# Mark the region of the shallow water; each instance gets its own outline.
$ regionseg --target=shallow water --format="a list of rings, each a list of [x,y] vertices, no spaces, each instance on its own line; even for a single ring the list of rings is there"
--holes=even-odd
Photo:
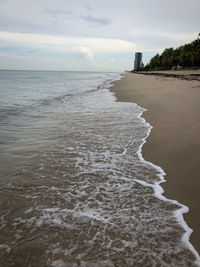
[[[0,71],[1,86],[1,119],[0,123],[1,151],[1,213],[0,266],[194,266],[195,257],[181,238],[185,231],[175,217],[175,211],[181,207],[171,202],[164,201],[155,196],[155,183],[160,181],[160,174],[159,169],[141,160],[138,151],[151,127],[140,117],[145,110],[135,104],[115,102],[115,98],[107,89],[110,81],[119,78],[119,74],[109,73],[40,72],[21,71],[12,72]]]

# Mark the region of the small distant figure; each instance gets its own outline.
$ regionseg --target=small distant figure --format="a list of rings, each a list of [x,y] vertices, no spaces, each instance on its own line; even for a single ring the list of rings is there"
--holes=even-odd
[[[178,65],[174,66],[170,69],[175,70],[179,70],[183,68],[182,66]]]

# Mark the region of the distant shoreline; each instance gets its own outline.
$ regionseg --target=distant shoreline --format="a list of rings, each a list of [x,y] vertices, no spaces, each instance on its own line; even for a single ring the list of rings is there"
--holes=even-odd
[[[149,75],[167,77],[177,78],[185,80],[187,80],[191,81],[196,80],[200,81],[200,70],[183,70],[181,71],[149,71],[145,72],[141,71],[136,73],[138,74]]]
[[[109,89],[114,93],[118,101],[125,102],[134,102],[148,110],[142,116],[154,127],[143,148],[143,157],[147,160],[161,167],[166,173],[166,183],[162,184],[165,196],[170,199],[174,199],[183,204],[189,207],[190,211],[184,217],[188,225],[194,232],[191,236],[191,242],[199,253],[200,251],[200,214],[199,210],[200,198],[200,163],[200,144],[199,140],[200,132],[200,107],[199,103],[200,95],[200,79],[199,81],[200,70],[195,71],[178,71],[178,78],[174,71],[127,73],[124,74],[125,78],[119,81],[113,82],[114,86]]]

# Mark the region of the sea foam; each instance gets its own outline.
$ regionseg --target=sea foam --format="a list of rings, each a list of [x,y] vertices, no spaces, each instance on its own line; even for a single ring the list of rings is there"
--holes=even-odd
[[[180,207],[180,208],[175,211],[174,210],[174,215],[178,223],[182,226],[185,231],[185,232],[182,236],[182,242],[189,248],[191,252],[195,255],[196,259],[195,263],[199,266],[200,266],[200,255],[191,243],[190,241],[190,237],[193,231],[187,224],[185,220],[184,219],[183,215],[189,212],[189,207],[186,207],[188,206],[182,204],[175,200],[169,199],[167,197],[163,196],[164,191],[161,185],[163,183],[168,182],[163,178],[166,174],[163,169],[159,166],[152,163],[144,159],[142,153],[142,148],[147,141],[153,127],[142,117],[144,111],[145,112],[149,112],[146,109],[138,115],[139,119],[140,117],[148,127],[149,128],[146,137],[144,137],[140,146],[137,152],[137,154],[140,159],[143,163],[153,167],[154,168],[158,171],[158,176],[161,180],[154,184],[150,184],[144,181],[138,180],[135,179],[134,181],[146,187],[149,187],[154,189],[154,195],[159,199],[176,205]]]

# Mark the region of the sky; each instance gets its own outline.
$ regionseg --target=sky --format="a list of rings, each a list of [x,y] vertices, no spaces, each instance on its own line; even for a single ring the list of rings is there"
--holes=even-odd
[[[143,52],[143,61],[145,64],[157,53],[161,53],[165,48],[172,47],[176,47],[196,39],[200,30],[200,0],[115,0],[12,0],[0,0],[0,69],[48,70],[85,71],[115,71],[120,72],[133,69],[134,52]]]

